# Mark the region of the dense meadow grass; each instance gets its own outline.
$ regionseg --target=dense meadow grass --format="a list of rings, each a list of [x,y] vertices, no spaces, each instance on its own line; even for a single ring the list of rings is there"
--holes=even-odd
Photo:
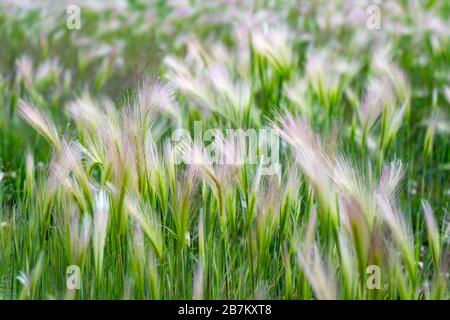
[[[449,230],[448,201],[450,197],[449,110],[450,106],[450,1],[230,1],[60,1],[4,1],[0,1],[0,299],[449,299]],[[267,132],[276,137],[251,141],[251,133]],[[79,283],[71,283],[70,265],[79,268]],[[245,139],[227,136],[227,129],[246,133]],[[80,15],[66,8],[77,3]],[[200,139],[194,138],[196,129],[203,133]]]

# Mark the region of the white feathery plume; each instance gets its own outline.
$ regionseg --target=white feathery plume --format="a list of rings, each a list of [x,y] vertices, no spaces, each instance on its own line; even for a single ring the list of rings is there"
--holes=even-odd
[[[88,213],[83,215],[82,224],[80,230],[79,219],[79,215],[78,211],[74,210],[70,224],[69,233],[71,249],[72,259],[73,259],[72,263],[81,264],[85,253],[88,247],[89,242],[91,235],[91,217]]]
[[[380,179],[378,190],[378,193],[385,195],[387,198],[391,200],[395,199],[398,191],[399,184],[403,178],[405,169],[403,164],[401,160],[396,159],[383,166],[382,173]]]
[[[378,208],[378,213],[383,220],[391,230],[391,234],[397,247],[401,254],[406,266],[407,271],[411,279],[415,279],[417,271],[414,249],[414,243],[412,238],[413,232],[410,226],[402,215],[392,204],[390,199],[384,194],[375,194],[375,198]]]
[[[332,159],[331,174],[331,178],[337,187],[339,191],[343,193],[351,196],[356,197],[360,200],[367,194],[367,189],[371,186],[368,186],[361,173],[356,166],[356,164],[343,154],[341,153],[336,156]]]
[[[247,82],[233,80],[229,71],[225,65],[221,63],[215,63],[206,69],[206,76],[216,93],[215,99],[218,104],[217,108],[221,108],[225,107],[233,113],[235,117],[240,116],[243,110],[249,107],[251,96],[250,89]],[[220,113],[227,113],[227,111],[225,110]],[[227,117],[231,117],[229,113]]]
[[[84,94],[79,98],[74,101],[70,102],[67,107],[68,112],[70,117],[75,121],[79,130],[83,130],[88,129],[93,130],[97,130],[101,123],[104,115],[99,108],[88,94]]]
[[[387,89],[386,84],[380,81],[372,79],[365,94],[362,105],[358,110],[359,119],[361,123],[363,134],[367,134],[373,126],[381,114],[383,109],[384,104],[384,100],[387,94],[386,89]]]
[[[32,104],[28,103],[21,99],[19,102],[19,115],[51,144],[58,150],[62,149],[61,148],[61,142],[56,128],[54,124],[45,113]]]
[[[143,208],[138,198],[131,196],[127,196],[125,201],[126,203],[127,212],[134,221],[136,221],[152,245],[157,256],[161,259],[163,252],[163,243],[162,236],[160,228],[160,223],[150,206],[146,206]]]
[[[142,125],[146,126],[151,125],[158,113],[166,112],[176,117],[178,116],[174,109],[173,100],[173,94],[172,90],[168,84],[164,84],[154,76],[145,78],[140,85],[136,93],[136,97],[134,102],[133,110],[139,114],[137,116],[143,120]]]
[[[326,205],[334,201],[333,189],[331,184],[330,159],[323,151],[320,139],[315,135],[309,123],[305,120],[300,120],[293,118],[290,114],[283,118],[279,117],[278,123],[272,123],[273,130],[279,134],[281,138],[294,147],[294,149],[298,164],[317,190],[319,197]]]
[[[298,260],[301,268],[312,288],[316,297],[321,300],[335,300],[337,297],[336,285],[333,272],[330,267],[326,265],[321,256],[319,250],[319,248],[315,242],[311,248],[304,248],[297,251]]]
[[[311,103],[310,99],[311,99],[308,88],[308,85],[305,79],[296,79],[284,86],[284,90],[286,95],[293,104],[300,109],[301,113],[309,119],[311,119],[312,114]]]
[[[284,76],[289,74],[293,61],[293,55],[291,45],[290,47],[289,35],[288,31],[280,27],[276,28],[259,30],[252,31],[252,43],[255,50],[258,54],[266,58],[279,74]]]
[[[389,54],[390,47],[386,49],[381,51],[374,55],[373,66],[376,72],[382,76],[386,76],[389,80],[401,104],[408,104],[411,97],[411,90],[410,85],[404,73],[397,65],[390,61]]]
[[[168,69],[168,77],[172,85],[181,92],[197,102],[204,108],[207,110],[213,109],[213,110],[217,109],[214,99],[208,85],[205,86],[205,79],[198,75],[194,75],[184,64],[182,61],[173,57],[165,57],[164,62]]]
[[[189,138],[184,139],[177,144],[175,151],[179,153],[183,159],[185,163],[190,165],[195,171],[199,173],[208,181],[212,182],[213,186],[217,181],[216,175],[213,166],[213,162],[209,157],[205,149],[204,145],[198,145]]]
[[[26,55],[22,55],[19,59],[16,60],[16,77],[18,81],[23,81],[24,84],[26,88],[30,88],[32,86],[34,74],[33,69],[33,63],[30,57]]]
[[[330,50],[322,49],[318,50],[312,50],[308,53],[306,65],[306,76],[312,88],[327,108],[333,108],[332,104],[335,103],[339,95],[340,90],[357,72],[360,66],[355,62],[350,62],[333,54]],[[327,68],[331,66],[331,70]]]

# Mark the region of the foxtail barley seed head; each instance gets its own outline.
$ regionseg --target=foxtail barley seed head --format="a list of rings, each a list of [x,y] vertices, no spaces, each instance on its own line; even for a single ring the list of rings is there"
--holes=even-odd
[[[58,150],[62,149],[61,148],[61,142],[56,128],[54,124],[45,113],[32,104],[24,101],[25,100],[19,100],[19,113],[21,117],[39,133],[51,144]]]

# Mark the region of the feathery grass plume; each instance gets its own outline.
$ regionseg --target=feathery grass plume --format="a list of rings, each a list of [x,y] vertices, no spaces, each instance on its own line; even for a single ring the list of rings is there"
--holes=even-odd
[[[306,64],[305,68],[308,81],[313,89],[315,93],[319,98],[322,103],[328,108],[330,104],[329,99],[330,97],[333,102],[336,95],[338,91],[339,81],[338,75],[334,73],[330,73],[329,76],[325,76],[325,67],[327,59],[325,51],[321,51],[317,52],[312,52],[308,55]]]
[[[337,227],[338,222],[337,217],[335,199],[335,191],[332,184],[330,169],[330,164],[331,160],[323,150],[322,144],[319,138],[313,131],[310,124],[304,119],[302,120],[294,118],[292,115],[288,114],[284,117],[278,117],[278,123],[273,122],[272,127],[280,136],[284,140],[293,147],[297,162],[313,186],[317,194],[322,213],[325,214],[323,223],[329,224],[328,218],[330,218],[333,226]]]
[[[186,44],[187,54],[187,60],[192,64],[198,64],[193,68],[197,67],[197,71],[205,67],[214,60],[211,56],[209,50],[205,48],[204,43],[200,39],[194,35],[189,37]]]
[[[122,110],[119,128],[117,132],[122,135],[117,137],[120,141],[119,147],[114,153],[113,161],[114,177],[117,186],[120,186],[120,197],[123,197],[127,188],[131,189],[135,192],[143,192],[146,188],[146,184],[148,176],[145,150],[145,143],[153,143],[150,139],[151,132],[149,130],[152,124],[150,119],[144,120],[139,119],[139,114],[134,107],[129,105]],[[148,114],[142,117],[154,117]]]
[[[40,134],[53,146],[58,150],[61,150],[61,143],[58,132],[54,124],[45,113],[32,104],[20,99],[18,105],[19,103],[19,114],[23,120],[24,120],[31,126]]]
[[[169,85],[162,82],[155,76],[148,76],[142,80],[132,102],[132,108],[135,113],[136,121],[139,120],[137,123],[141,125],[141,129],[146,133],[146,129],[151,127],[158,113],[167,113],[177,118],[178,118],[177,110],[174,109],[173,100],[173,90]]]
[[[362,176],[361,170],[357,166],[355,162],[350,159],[342,153],[338,153],[331,161],[330,177],[340,192],[357,198],[361,201],[367,193],[369,188],[370,188],[369,181]]]
[[[103,269],[104,255],[106,239],[108,231],[108,224],[110,213],[110,208],[109,197],[105,190],[100,190],[96,196],[94,203],[93,224],[92,241],[93,245],[94,259],[96,273],[96,277],[99,281],[103,273]]]
[[[70,141],[62,140],[60,152],[55,152],[49,167],[49,172],[48,185],[52,193],[56,192],[62,187],[64,191],[72,195],[82,212],[92,211],[93,203],[91,192],[91,184],[82,163],[82,157],[81,150],[78,143],[75,141]]]
[[[85,214],[82,216],[81,227],[80,226],[80,216],[78,210],[73,210],[73,211],[68,230],[69,235],[70,249],[70,255],[71,259],[70,263],[75,265],[82,266],[86,255],[91,236],[91,232],[92,220],[90,214]]]
[[[172,58],[166,58],[165,62],[169,69],[169,75],[170,83],[184,95],[200,105],[205,110],[222,116],[224,119],[231,120],[235,123],[243,123],[245,114],[248,114],[251,98],[251,92],[247,81],[240,80],[231,73],[230,68],[220,61],[216,61],[209,55],[205,52],[207,64],[202,62],[197,71],[192,71],[183,64],[188,63]],[[195,60],[203,61],[202,57]]]
[[[257,147],[255,142],[252,138],[256,139],[256,135],[252,137],[250,133],[247,144],[246,134],[241,128],[235,131],[231,130],[224,135],[219,131],[214,136],[213,144],[209,144],[208,148],[213,146],[217,152],[220,160],[216,170],[217,170],[220,177],[229,188],[236,182],[239,172],[247,161],[251,163],[256,160],[254,155],[257,151]],[[263,143],[261,138],[258,143]],[[264,142],[268,144],[270,142],[266,141]]]
[[[369,254],[373,249],[374,244],[372,238],[380,236],[377,231],[378,219],[377,207],[374,205],[376,194],[383,195],[389,201],[393,201],[397,193],[399,183],[403,175],[403,165],[401,161],[395,160],[385,166],[382,173],[378,187],[372,179],[371,175],[365,176],[345,157],[341,155],[334,158],[332,167],[333,173],[332,178],[339,192],[339,213],[341,225],[345,233],[341,232],[340,236],[348,237],[354,249],[357,260],[357,265],[360,278],[361,289],[365,288],[366,269],[367,263],[370,258]],[[401,224],[400,229],[404,231],[405,236],[410,230],[406,228],[406,224],[401,220],[391,223],[394,225]],[[404,252],[411,253],[408,247],[409,243],[403,242]],[[339,252],[342,259],[351,257],[344,252]],[[346,245],[345,239],[341,239],[340,244]],[[347,278],[347,285],[351,284]],[[398,219],[402,219],[399,215]]]
[[[167,212],[168,207],[169,203],[169,193],[172,195],[176,194],[175,191],[178,186],[177,174],[176,165],[175,152],[171,142],[172,141],[166,140],[163,145],[161,149],[160,149],[162,153],[160,161],[159,171],[156,175],[157,179],[157,183],[159,191],[159,196],[163,211]]]
[[[303,201],[304,197],[305,197],[301,191],[301,189],[304,184],[304,180],[301,174],[301,170],[295,162],[288,165],[288,169],[286,171],[288,174],[284,181],[282,176],[277,178],[281,186],[281,193],[279,197],[280,205],[280,223],[279,221],[280,227],[279,228],[281,237],[283,237],[290,234],[292,226],[288,223],[290,218],[299,219],[301,214],[300,210],[297,210],[298,206],[298,200]],[[291,208],[295,208],[294,210],[295,214],[291,216]]]
[[[359,67],[355,61],[349,62],[342,58],[332,54],[330,50],[324,49],[312,50],[308,52],[306,67],[306,76],[309,83],[321,103],[327,112],[328,118],[331,118],[334,112],[334,108],[341,98],[342,90],[345,86],[355,75]],[[331,70],[326,70],[326,66],[333,66]]]
[[[359,276],[361,285],[365,285],[364,278],[363,280],[365,270],[363,270],[363,273],[360,272],[361,268],[358,269],[360,261],[359,259],[355,259],[355,254],[353,248],[352,243],[348,236],[341,231],[338,238],[339,240],[338,247],[339,245],[339,256],[340,260],[339,262],[341,270],[340,269],[341,274],[343,290],[341,290],[344,298],[347,299],[351,299],[357,297],[357,277]]]
[[[388,270],[389,283],[390,297],[399,298],[405,300],[409,300],[413,299],[414,295],[411,288],[411,283],[408,272],[405,272],[401,259],[398,254],[397,250],[394,246],[390,245],[388,247],[388,256],[389,266]]]
[[[302,242],[302,246],[306,248],[312,248],[313,244],[314,244],[317,227],[317,207],[314,205],[311,209],[309,213],[309,218],[306,225],[304,227],[304,232]]]
[[[201,106],[207,110],[212,110],[219,112],[222,111],[216,107],[214,98],[208,87],[204,85],[204,82],[201,76],[193,74],[184,64],[181,60],[173,57],[166,57],[164,61],[168,69],[168,76],[171,84],[185,95],[201,105]]]
[[[302,78],[303,79],[296,79],[292,80],[284,86],[285,96],[295,105],[295,110],[299,110],[302,116],[306,117],[307,119],[311,120],[312,116],[312,104],[306,80]]]
[[[188,170],[184,172],[183,171],[181,181],[178,181],[176,185],[175,190],[172,190],[173,194],[172,203],[172,209],[174,217],[175,227],[177,235],[181,248],[188,247],[190,246],[190,235],[189,231],[190,225],[192,221],[192,209],[193,205],[192,202],[194,183],[194,171]]]
[[[73,149],[69,147],[62,152],[53,152],[49,167],[49,171],[48,184],[51,191],[54,192],[62,185],[66,190],[71,192],[74,188],[72,185],[71,171],[70,162],[66,161],[66,157],[71,157],[75,158],[80,156],[77,149]],[[66,154],[68,152],[75,154],[68,155]]]
[[[389,103],[385,103],[383,111],[381,126],[381,138],[380,145],[383,154],[389,149],[402,123],[404,116],[409,124],[410,120],[411,96],[410,86],[404,74],[394,63],[390,62],[388,55],[388,49],[376,54],[373,60],[373,67],[376,73],[381,77],[389,80],[389,84],[394,90],[396,99]],[[401,107],[396,107],[398,103]]]
[[[160,157],[161,150],[158,146],[152,133],[149,131],[143,141],[144,159],[146,169],[150,172],[158,171],[164,163],[162,157]]]
[[[375,198],[378,208],[378,213],[385,222],[391,231],[391,235],[401,254],[403,261],[404,261],[409,278],[412,284],[416,284],[417,278],[417,267],[415,255],[414,244],[412,237],[412,231],[410,226],[400,212],[393,206],[392,201],[384,194],[377,194]]]
[[[389,48],[375,54],[373,61],[373,67],[376,72],[387,77],[392,85],[396,95],[402,105],[405,105],[407,110],[407,114],[409,113],[411,94],[411,88],[409,83],[404,73],[397,65],[390,61],[389,54]]]
[[[189,164],[190,168],[204,179],[210,186],[214,192],[215,195],[218,202],[219,215],[221,218],[222,222],[225,222],[224,194],[223,183],[213,166],[212,160],[207,153],[204,146],[200,146],[195,143],[189,138],[188,139],[184,139],[177,144],[176,148],[176,152],[179,152],[185,163]]]
[[[380,179],[378,188],[377,193],[385,195],[389,200],[396,200],[399,190],[399,185],[401,181],[404,176],[405,169],[402,160],[396,159],[388,163],[383,166]]]
[[[138,198],[130,196],[127,196],[125,200],[126,204],[126,208],[128,213],[133,220],[136,221],[146,236],[149,240],[158,258],[162,258],[163,252],[163,240],[161,230],[161,224],[158,218],[153,209],[148,205],[140,202]]]
[[[82,162],[82,148],[80,148],[79,142],[75,141],[68,142],[64,140],[62,142],[62,154],[67,165],[70,169],[80,186],[83,192],[85,198],[88,205],[88,208],[92,210],[93,206],[93,202],[91,194],[91,188],[89,178],[85,169]]]
[[[320,253],[317,243],[315,243],[310,247],[301,246],[303,247],[297,251],[297,255],[300,266],[302,270],[313,290],[316,298],[322,300],[335,300],[337,297],[337,286],[334,275],[330,265],[325,262]]]
[[[78,146],[88,159],[87,171],[89,174],[94,166],[100,166],[107,172],[111,163],[106,154],[114,152],[110,144],[113,139],[121,134],[116,132],[119,124],[119,115],[113,103],[109,99],[104,99],[97,103],[89,95],[85,94],[79,98],[69,103],[67,107],[68,114],[75,122],[80,138],[80,143]]]
[[[99,109],[97,105],[89,95],[86,93],[81,96],[67,105],[67,110],[69,115],[75,122],[79,131],[83,138],[87,138],[90,136],[96,135],[96,131],[101,124],[104,115]]]
[[[380,145],[383,151],[387,151],[390,147],[396,136],[396,135],[402,124],[405,113],[407,110],[407,105],[403,104],[401,107],[394,110],[389,111],[388,109],[384,109],[382,124],[382,133]]]
[[[108,171],[108,165],[110,165],[106,159],[106,154],[105,145],[103,145],[101,140],[97,137],[93,137],[93,139],[87,139],[91,141],[86,141],[82,144],[77,145],[86,159],[85,164],[85,168],[87,176],[91,176],[93,171],[96,167],[104,169],[102,172],[103,173]],[[104,183],[104,175],[100,179],[100,184]]]
[[[422,201],[422,205],[425,218],[427,232],[428,238],[428,243],[431,250],[432,258],[436,268],[438,270],[440,269],[441,255],[441,249],[440,234],[434,216],[433,211],[430,205],[427,201]]]
[[[361,125],[362,135],[362,147],[365,148],[366,144],[367,136],[382,112],[384,104],[384,99],[386,99],[386,94],[388,98],[390,93],[385,91],[389,89],[384,82],[374,79],[370,81],[361,105],[358,111],[359,120]]]
[[[246,298],[289,299],[333,298],[352,299],[448,299],[449,224],[447,220],[448,177],[448,112],[450,91],[447,66],[449,26],[444,19],[450,8],[444,1],[384,1],[379,7],[370,5],[370,0],[298,1],[212,1],[175,0],[161,7],[140,1],[117,1],[83,5],[82,33],[68,30],[50,12],[61,8],[28,1],[9,1],[0,14],[2,44],[0,84],[0,226],[0,297],[23,298],[126,299]],[[194,126],[194,138],[185,144],[187,164],[174,158],[180,146],[171,131]],[[70,264],[78,265],[82,272],[82,290],[67,290],[65,268]],[[34,128],[28,140],[24,138],[20,116]],[[275,134],[263,132],[267,123],[277,128],[276,147],[273,143]],[[379,266],[380,277],[369,272],[368,266]],[[40,134],[50,143],[51,150],[42,147]],[[428,202],[420,203],[425,198],[438,209],[434,216]],[[291,113],[277,118],[277,108]],[[196,131],[196,121],[201,120],[203,132]],[[36,107],[22,101],[28,95]],[[43,30],[38,38],[29,30]],[[146,77],[147,68],[158,70]],[[143,47],[143,39],[152,41]]]
[[[124,181],[128,167],[125,161],[127,155],[124,150],[124,144],[131,152],[133,147],[128,135],[124,134],[121,125],[121,120],[126,115],[126,111],[123,111],[123,114],[119,114],[116,109],[112,109],[107,112],[106,120],[99,129],[97,134],[99,139],[98,144],[100,148],[104,148],[105,150],[106,169],[111,171],[109,174],[109,178],[114,180],[116,186],[121,186]],[[133,161],[128,164],[132,167],[135,162]]]
[[[293,55],[290,43],[289,34],[288,30],[281,27],[275,28],[264,28],[260,30],[254,30],[251,36],[252,44],[255,51],[262,57],[266,58],[280,76],[288,78],[291,72],[293,61]]]
[[[220,63],[215,63],[207,68],[205,76],[207,81],[211,83],[213,90],[214,88],[215,105],[217,105],[217,109],[224,108],[223,114],[227,114],[227,117],[233,119],[235,123],[239,123],[240,119],[242,121],[250,106],[251,94],[250,88],[246,81],[237,80],[233,80],[232,76],[226,66]]]
[[[356,264],[358,270],[360,279],[360,283],[362,287],[365,285],[365,274],[367,265],[370,242],[371,231],[369,222],[358,201],[353,198],[344,196],[341,195],[339,199],[339,209],[341,225],[345,231],[345,235],[342,231],[339,238],[341,242],[338,244],[343,246],[339,252],[347,269],[345,275],[347,279],[347,289],[353,288],[349,285],[353,282],[348,278],[352,265],[351,253],[348,252],[347,248],[349,244],[346,239],[350,239],[357,259]]]
[[[132,110],[128,107],[123,110],[119,116],[118,123],[116,124],[109,120],[105,124],[105,130],[104,135],[108,152],[107,155],[110,161],[110,166],[111,170],[110,177],[114,187],[114,195],[117,200],[117,204],[114,211],[114,219],[117,223],[119,227],[118,233],[125,234],[128,227],[126,216],[125,205],[125,199],[128,192],[139,193],[142,186],[139,185],[138,164],[136,132],[135,123],[132,122]],[[109,131],[110,135],[106,136]]]

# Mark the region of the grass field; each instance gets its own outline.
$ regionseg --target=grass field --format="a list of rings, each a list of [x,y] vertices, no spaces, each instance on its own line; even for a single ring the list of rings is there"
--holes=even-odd
[[[449,299],[449,277],[450,119],[450,1],[428,1],[286,1],[182,0],[160,1],[2,1],[0,8],[0,299]]]

